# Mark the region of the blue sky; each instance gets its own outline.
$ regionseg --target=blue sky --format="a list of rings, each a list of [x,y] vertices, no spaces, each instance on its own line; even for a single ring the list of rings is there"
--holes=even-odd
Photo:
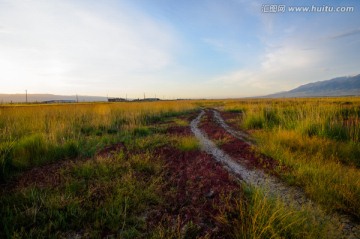
[[[220,98],[257,96],[291,89],[306,83],[360,73],[360,1],[325,1],[319,0],[305,1],[293,1],[199,0],[195,1],[161,0],[96,1],[66,0],[0,0],[0,93],[24,93],[26,89],[31,93],[75,94],[138,98],[143,96],[169,98]],[[355,7],[353,12],[288,12],[291,6],[328,7],[347,6]],[[285,5],[285,12],[271,13],[263,12],[264,5]]]

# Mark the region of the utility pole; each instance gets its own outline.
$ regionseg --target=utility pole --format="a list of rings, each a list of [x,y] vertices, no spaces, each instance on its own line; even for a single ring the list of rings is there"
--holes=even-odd
[[[27,90],[25,90],[26,92],[26,103],[28,103]]]
[[[76,93],[76,97],[77,103],[79,102],[78,95]]]
[[[145,99],[145,92],[144,94],[144,101]]]

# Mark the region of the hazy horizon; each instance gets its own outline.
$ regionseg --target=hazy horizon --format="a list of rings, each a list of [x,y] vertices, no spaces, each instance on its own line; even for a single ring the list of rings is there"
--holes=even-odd
[[[37,0],[31,1],[9,0],[0,0],[0,94],[24,94],[26,89],[31,94],[80,95],[89,96],[143,98],[144,91],[148,97],[171,98],[237,98],[264,95],[288,90],[311,82],[327,80],[337,77],[359,74],[360,56],[360,29],[358,23],[360,19],[360,3],[356,1],[337,2],[331,1],[259,1],[231,0],[224,2],[214,0],[186,1],[143,0],[125,1],[108,0],[104,1]],[[353,7],[352,12],[328,12],[323,9],[319,12],[289,12],[291,6],[312,7]],[[275,12],[269,12],[273,6],[279,7]],[[285,6],[283,13],[279,6]]]

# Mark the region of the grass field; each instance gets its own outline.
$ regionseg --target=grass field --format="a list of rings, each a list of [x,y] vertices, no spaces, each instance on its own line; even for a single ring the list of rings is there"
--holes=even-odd
[[[178,101],[74,104],[58,105],[5,105],[0,107],[0,139],[1,193],[0,197],[1,217],[0,238],[215,238],[341,238],[340,232],[322,216],[323,212],[305,208],[297,209],[274,198],[268,198],[259,190],[239,183],[220,166],[201,150],[189,127],[190,121],[196,117],[200,107],[215,107],[234,114],[228,121],[233,127],[248,131],[256,140],[255,151],[269,156],[288,169],[279,173],[279,177],[287,183],[301,187],[311,199],[320,204],[328,212],[340,211],[350,215],[356,220],[360,220],[360,98],[321,98],[315,99]]]
[[[43,164],[68,158],[85,157],[92,157],[96,151],[107,145],[124,140],[131,135],[145,135],[151,132],[145,125],[159,120],[163,117],[168,116],[175,115],[195,108],[191,102],[164,102],[159,104],[145,103],[90,104],[56,105],[14,106],[5,106],[0,108],[0,126],[1,132],[0,136],[1,168],[1,179],[5,180],[13,174],[19,171]]]
[[[302,187],[310,197],[321,203],[330,210],[346,211],[358,219],[360,218],[360,137],[360,98],[328,98],[324,99],[257,100],[252,101],[232,102],[226,103],[225,110],[243,112],[243,117],[234,123],[239,127],[250,130],[257,139],[259,151],[277,160],[282,164],[289,166],[292,170],[282,176],[288,183]]]

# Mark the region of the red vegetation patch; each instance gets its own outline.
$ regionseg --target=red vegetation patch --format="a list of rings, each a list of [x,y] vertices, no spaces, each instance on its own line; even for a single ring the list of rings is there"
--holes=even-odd
[[[46,165],[33,168],[27,171],[22,173],[15,181],[10,183],[12,189],[21,188],[27,187],[33,185],[42,188],[49,187],[47,186],[56,187],[62,183],[62,177],[60,173],[60,169],[69,167],[73,162],[69,160],[67,161],[61,161]]]
[[[65,169],[71,167],[74,163],[86,161],[92,158],[86,158],[88,159],[65,160],[42,166],[35,167],[29,170],[24,172],[14,181],[6,185],[7,188],[12,189],[27,187],[33,185],[41,188],[50,187],[56,187],[63,183],[65,180],[61,174],[61,169]],[[96,156],[105,157],[109,157],[112,153],[116,152],[125,147],[123,143],[116,143],[118,144],[111,145],[103,149],[96,154]]]
[[[238,113],[226,111],[224,111],[220,112],[221,115],[224,120],[230,120],[238,118],[242,116],[242,113]]]
[[[170,134],[180,136],[191,136],[192,134],[192,133],[189,127],[185,126],[181,126],[175,125],[174,126],[170,126],[167,130],[167,134]]]
[[[215,221],[214,217],[220,213],[220,208],[223,207],[221,199],[221,195],[226,195],[235,194],[234,201],[240,194],[240,187],[224,168],[207,154],[203,152],[197,151],[183,152],[170,147],[163,147],[156,152],[166,160],[165,176],[166,182],[164,187],[166,203],[163,207],[152,214],[148,222],[150,227],[156,225],[159,221],[169,225],[165,225],[168,227],[174,226],[174,224],[179,223],[181,228],[189,222],[195,224],[198,230],[196,236],[202,236],[206,235],[217,238],[223,233],[221,226]]]
[[[201,122],[200,128],[213,140],[221,142],[220,148],[230,155],[233,159],[238,161],[244,164],[250,168],[259,168],[273,175],[279,176],[279,171],[285,171],[290,169],[284,167],[280,165],[279,162],[265,155],[260,154],[255,152],[249,145],[242,141],[234,137],[230,134],[213,120],[212,113],[207,110],[206,114]]]

